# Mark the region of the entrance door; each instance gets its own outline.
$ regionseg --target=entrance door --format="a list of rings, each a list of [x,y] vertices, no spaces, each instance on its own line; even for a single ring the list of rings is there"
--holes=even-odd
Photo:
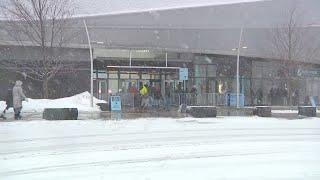
[[[118,92],[118,87],[119,89],[118,85],[119,83],[118,79],[109,79],[108,81],[109,85],[108,83],[109,91],[109,93],[112,94],[117,94]]]
[[[98,83],[99,81],[98,86],[98,98],[101,99],[106,100],[107,98],[107,84],[106,80],[99,80]]]

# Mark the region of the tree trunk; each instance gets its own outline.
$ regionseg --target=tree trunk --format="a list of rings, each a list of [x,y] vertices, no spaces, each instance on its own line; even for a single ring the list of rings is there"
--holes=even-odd
[[[49,97],[49,92],[48,85],[49,81],[50,80],[46,79],[44,80],[43,81],[43,85],[42,83],[43,89],[43,97],[44,99],[48,99]]]
[[[292,95],[291,97],[292,91],[291,79],[290,76],[287,80],[287,87],[288,91],[286,92],[288,92],[287,97],[287,106],[291,106],[292,105],[291,101],[292,103]]]

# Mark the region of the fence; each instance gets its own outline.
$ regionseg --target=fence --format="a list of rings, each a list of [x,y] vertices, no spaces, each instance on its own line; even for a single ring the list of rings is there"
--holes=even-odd
[[[185,104],[189,106],[225,106],[226,104],[226,99],[224,94],[210,93],[195,94],[189,93],[173,93],[168,97],[155,98],[155,97],[150,95],[148,98],[148,103],[150,107],[164,108],[168,108],[173,106],[177,107],[182,104]],[[123,109],[132,109],[141,107],[142,99],[142,98],[139,94],[123,93],[121,94],[120,94],[122,101]]]
[[[235,106],[235,101],[234,97],[227,103],[227,94],[209,93],[191,94],[193,93],[174,93],[167,97],[161,97],[159,100],[154,97],[149,95],[148,100],[149,107],[162,108],[177,107],[182,104],[185,104],[189,106]],[[125,110],[129,109],[140,108],[142,101],[142,97],[138,94],[122,93],[120,94],[122,101],[123,109]],[[269,105],[280,105],[276,103],[272,103],[271,97],[264,97],[264,100],[258,104],[256,97],[251,105],[262,105],[260,104]],[[308,97],[304,102],[298,101],[293,104],[295,105],[311,105]],[[319,97],[313,97],[315,104],[319,105]],[[243,106],[245,97],[241,98],[241,95],[240,98],[241,106]],[[279,101],[286,101],[282,98],[278,98]],[[282,106],[289,105],[284,103],[283,103]],[[236,94],[230,94],[234,96]],[[104,98],[107,99],[109,98]]]

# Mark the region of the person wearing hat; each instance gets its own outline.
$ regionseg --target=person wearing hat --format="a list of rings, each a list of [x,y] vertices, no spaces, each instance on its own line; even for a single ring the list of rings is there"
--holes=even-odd
[[[13,97],[14,116],[15,120],[21,119],[22,118],[20,114],[22,109],[22,101],[27,101],[27,99],[24,93],[23,94],[22,83],[23,85],[22,81],[16,81],[15,86],[14,86],[12,91]]]

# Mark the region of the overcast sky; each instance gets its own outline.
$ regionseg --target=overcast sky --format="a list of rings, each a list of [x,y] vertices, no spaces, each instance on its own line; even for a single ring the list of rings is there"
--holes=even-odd
[[[152,10],[163,9],[168,9],[186,7],[192,7],[210,5],[215,5],[228,4],[244,2],[265,1],[263,0],[73,0],[75,4],[75,16],[101,15],[102,14],[113,14],[131,12],[135,12]],[[10,0],[0,0],[0,5],[6,3],[4,2]],[[1,19],[1,12],[0,17]]]
[[[185,7],[192,7],[210,5],[217,5],[237,3],[245,2],[266,1],[272,1],[270,0],[73,0],[75,4],[76,8],[75,16],[82,16],[108,14],[113,14],[129,12],[135,12],[152,10],[161,9],[167,9]],[[320,25],[320,20],[318,15],[319,6],[310,6],[304,4],[313,4],[307,2],[311,1],[315,4],[320,4],[320,0],[297,0],[302,8],[303,10],[303,6],[307,6],[305,9],[304,15],[307,16],[310,22],[315,22]],[[0,0],[0,5],[4,2],[9,0]],[[271,0],[280,2],[283,0]]]
[[[162,9],[167,9],[183,7],[191,7],[209,5],[229,4],[234,3],[245,2],[262,1],[264,0],[74,0],[76,8],[76,15],[91,15],[108,14],[112,14],[130,12],[145,11],[149,10]],[[4,2],[9,0],[0,0],[0,5],[5,3]]]
[[[78,5],[77,10],[77,15],[102,14],[116,13],[123,12],[142,11],[156,9],[166,9],[184,7],[189,7],[207,5],[229,4],[232,3],[247,2],[258,1],[260,0],[76,0]]]

